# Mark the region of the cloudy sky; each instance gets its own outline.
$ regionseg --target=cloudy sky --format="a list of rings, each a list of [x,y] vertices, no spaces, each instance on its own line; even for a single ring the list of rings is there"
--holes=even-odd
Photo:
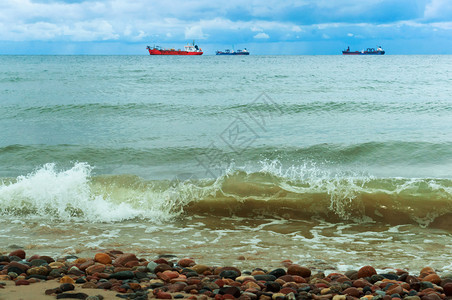
[[[260,0],[172,0],[168,1],[148,0],[0,0],[0,54],[146,54],[146,45],[158,45],[166,47],[180,47],[194,39],[207,54],[213,54],[216,49],[247,47],[254,54],[337,54],[349,45],[354,50],[382,45],[389,54],[452,54],[452,0]]]

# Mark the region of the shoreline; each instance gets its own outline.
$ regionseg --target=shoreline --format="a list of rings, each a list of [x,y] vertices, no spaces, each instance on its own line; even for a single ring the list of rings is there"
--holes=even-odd
[[[281,267],[267,270],[256,266],[253,270],[245,271],[232,266],[222,266],[216,267],[198,264],[191,258],[177,259],[171,256],[149,260],[138,257],[134,254],[115,250],[108,250],[96,253],[94,257],[80,258],[73,256],[57,259],[47,256],[34,255],[27,257],[25,250],[19,249],[5,255],[0,255],[0,299],[85,299],[91,300],[110,299],[151,299],[211,299],[220,300],[231,299],[254,300],[309,300],[350,300],[354,299],[371,300],[447,300],[452,299],[452,274],[438,275],[436,271],[429,267],[424,267],[419,274],[409,274],[407,270],[397,269],[380,274],[371,266],[364,266],[357,270],[326,274],[320,271],[314,272],[308,268],[288,260],[281,261]]]

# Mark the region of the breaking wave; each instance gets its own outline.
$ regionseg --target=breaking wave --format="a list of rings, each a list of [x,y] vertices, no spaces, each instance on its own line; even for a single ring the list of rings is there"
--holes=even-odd
[[[134,175],[111,175],[99,176],[93,175],[93,167],[86,163],[75,163],[71,168],[60,170],[53,164],[47,164],[26,175],[15,178],[3,178],[0,184],[0,215],[7,216],[17,215],[66,221],[79,220],[91,222],[118,222],[130,219],[144,219],[157,222],[169,222],[194,215],[202,215],[214,217],[272,218],[298,220],[321,218],[333,222],[379,222],[391,224],[405,224],[409,223],[449,229],[452,224],[452,181],[448,179],[412,178],[378,178],[357,173],[326,170],[314,164],[308,164],[285,167],[277,160],[261,162],[260,170],[248,171],[244,168],[232,167],[222,176],[216,179],[202,179],[186,174],[174,180],[147,180]]]

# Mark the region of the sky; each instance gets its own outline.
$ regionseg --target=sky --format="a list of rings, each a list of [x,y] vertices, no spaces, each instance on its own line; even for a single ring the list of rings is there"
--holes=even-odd
[[[452,54],[452,0],[252,0],[172,0],[168,1],[148,0],[0,0],[0,54],[43,54],[146,55],[146,45],[179,48],[194,40],[206,54],[214,54],[216,50],[247,48],[252,54],[265,55],[309,55],[338,54],[349,45],[352,51],[381,46],[390,54]]]

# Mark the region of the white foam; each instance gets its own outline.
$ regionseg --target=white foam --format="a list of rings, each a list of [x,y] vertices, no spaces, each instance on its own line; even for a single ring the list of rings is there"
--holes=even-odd
[[[49,163],[27,175],[17,177],[15,182],[7,183],[3,182],[0,186],[0,215],[25,215],[63,220],[80,220],[92,222],[107,222],[120,221],[140,217],[159,217],[163,212],[156,209],[146,210],[139,207],[134,207],[132,201],[120,201],[119,203],[107,195],[94,193],[90,183],[92,167],[86,163],[75,163],[72,168],[65,170],[57,170],[55,164]]]

